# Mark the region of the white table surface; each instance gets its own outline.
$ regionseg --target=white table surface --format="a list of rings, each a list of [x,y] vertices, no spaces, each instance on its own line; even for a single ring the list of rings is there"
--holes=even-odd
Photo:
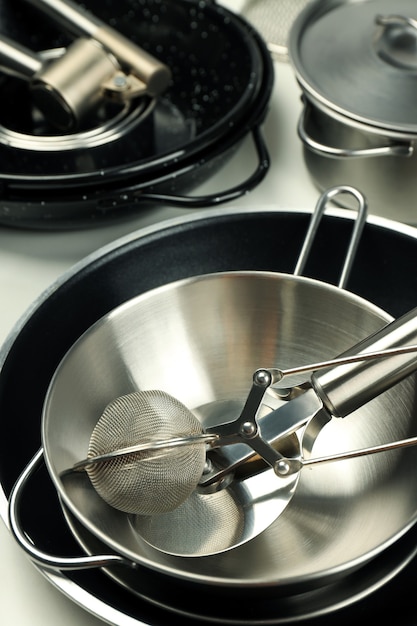
[[[76,262],[97,249],[121,236],[153,222],[187,213],[183,210],[162,207],[150,215],[141,216],[119,225],[103,225],[94,230],[64,232],[28,231],[0,227],[0,342],[4,341],[18,319],[46,288],[59,276]],[[253,192],[236,202],[233,206],[272,206],[280,208],[310,208],[315,204],[318,193],[310,180],[303,162],[301,146],[296,134],[296,125],[301,107],[299,90],[289,64],[276,62],[275,87],[264,129],[273,165],[265,180]],[[89,626],[99,626],[103,622],[72,601],[45,579],[16,545],[4,523],[0,519],[0,625],[5,626]],[[252,141],[248,139],[224,169],[195,192],[213,191],[229,185],[233,176],[238,181],[251,163],[253,152]],[[240,0],[224,0],[224,4],[237,11],[241,5]]]

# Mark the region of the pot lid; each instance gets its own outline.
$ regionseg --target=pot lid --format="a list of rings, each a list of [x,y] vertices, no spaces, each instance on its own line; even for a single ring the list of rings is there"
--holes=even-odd
[[[397,132],[417,132],[417,5],[415,0],[370,0],[350,2],[338,0],[317,1],[307,7],[296,20],[290,34],[289,53],[298,78],[307,95],[319,106],[368,125]]]

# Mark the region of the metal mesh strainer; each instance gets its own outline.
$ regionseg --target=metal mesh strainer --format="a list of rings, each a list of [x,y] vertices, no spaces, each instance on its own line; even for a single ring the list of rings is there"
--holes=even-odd
[[[112,458],[105,461],[89,465],[85,468],[95,489],[108,504],[127,513],[146,515],[159,514],[176,508],[185,500],[195,488],[203,472],[206,457],[204,439],[198,440],[194,443],[181,447],[168,447],[156,450],[146,450]],[[149,390],[118,397],[106,407],[91,436],[88,453],[89,458],[112,452],[117,449],[128,448],[140,442],[145,443],[157,440],[167,440],[183,435],[198,435],[202,433],[202,427],[199,421],[182,403],[162,391]]]
[[[269,49],[273,56],[279,60],[288,60],[288,36],[295,19],[301,11],[309,2],[309,0],[246,0],[242,9],[242,13],[247,19],[256,28],[266,41]]]
[[[243,473],[237,481],[232,480],[234,472],[215,480],[214,484],[203,485],[203,477],[207,480],[219,470],[216,463],[205,457],[208,449],[242,441],[234,421],[230,424],[231,432],[223,437],[208,429],[204,432],[202,424],[192,412],[175,398],[162,390],[136,392],[120,396],[108,404],[91,434],[87,458],[75,464],[69,471],[86,471],[97,494],[112,507],[130,515],[130,523],[147,543],[161,551],[178,556],[200,556],[219,553],[245,542],[265,529],[286,506],[292,497],[298,478],[298,470],[278,479],[273,469],[251,468],[247,476]],[[264,385],[254,381],[241,417],[256,410],[272,378],[268,376]],[[299,454],[299,442],[297,436],[288,449],[295,454]],[[212,429],[229,429],[227,422]],[[282,454],[274,450],[274,456]]]

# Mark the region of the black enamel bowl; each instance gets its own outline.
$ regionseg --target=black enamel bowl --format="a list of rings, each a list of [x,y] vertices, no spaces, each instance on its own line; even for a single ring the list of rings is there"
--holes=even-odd
[[[260,128],[266,114],[274,79],[273,65],[265,43],[245,20],[210,0],[203,2],[196,0],[121,0],[117,1],[87,0],[83,5],[95,15],[168,65],[172,73],[172,82],[166,91],[156,99],[141,98],[126,106],[112,104],[104,105],[76,132],[66,135],[58,134],[34,107],[27,81],[6,75],[0,76],[0,88],[9,95],[0,101],[0,223],[22,227],[63,228],[93,224],[100,218],[119,219],[156,202],[184,207],[210,206],[234,199],[250,190],[262,180],[269,168],[269,158]],[[71,40],[59,26],[37,9],[21,1],[0,0],[0,32],[34,51],[47,55],[58,54]],[[221,168],[251,132],[258,160],[252,174],[229,189],[199,197],[189,193]]]
[[[46,391],[60,360],[82,333],[107,312],[138,294],[179,279],[211,272],[237,270],[266,270],[292,273],[310,219],[306,212],[259,210],[218,209],[163,223],[132,234],[93,254],[67,274],[42,296],[15,328],[2,348],[0,362],[0,416],[1,421],[0,456],[1,511],[19,475],[40,446],[40,425]],[[372,617],[380,623],[407,626],[415,622],[416,614],[413,587],[417,570],[415,528],[411,528],[398,543],[351,577],[317,591],[281,598],[254,592],[249,599],[245,590],[227,591],[227,602],[221,601],[222,589],[201,591],[198,598],[178,581],[154,579],[149,572],[141,571],[134,594],[98,570],[62,574],[43,571],[49,580],[70,597],[105,620],[117,625],[222,623],[259,624],[298,624],[329,626],[337,619],[338,624],[346,626],[359,617],[366,619]],[[416,306],[417,294],[417,275],[413,270],[417,253],[417,229],[373,217],[366,224],[347,288],[364,297],[396,317]],[[24,500],[22,518],[25,528],[40,549],[58,555],[79,556],[81,549],[67,524],[59,500],[44,467],[36,474]],[[336,282],[352,227],[352,211],[334,210],[324,217],[305,274],[327,282]]]

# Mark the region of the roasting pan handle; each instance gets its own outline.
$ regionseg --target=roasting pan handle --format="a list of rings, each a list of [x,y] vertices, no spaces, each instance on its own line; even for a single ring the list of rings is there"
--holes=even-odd
[[[137,189],[137,196],[139,200],[143,200],[160,203],[164,203],[186,209],[204,208],[216,206],[226,202],[234,201],[247,193],[257,186],[265,177],[270,167],[270,158],[268,150],[259,125],[252,128],[252,135],[258,162],[255,171],[245,180],[232,188],[216,193],[203,196],[191,196],[146,192],[142,193]]]
[[[59,570],[77,570],[90,569],[104,567],[116,564],[137,568],[137,564],[122,557],[114,554],[92,556],[70,557],[59,557],[47,554],[37,548],[25,531],[22,526],[20,511],[22,498],[24,490],[29,480],[38,468],[43,460],[43,448],[40,448],[24,470],[16,482],[10,494],[8,510],[10,528],[13,535],[19,545],[35,563],[46,569]]]

